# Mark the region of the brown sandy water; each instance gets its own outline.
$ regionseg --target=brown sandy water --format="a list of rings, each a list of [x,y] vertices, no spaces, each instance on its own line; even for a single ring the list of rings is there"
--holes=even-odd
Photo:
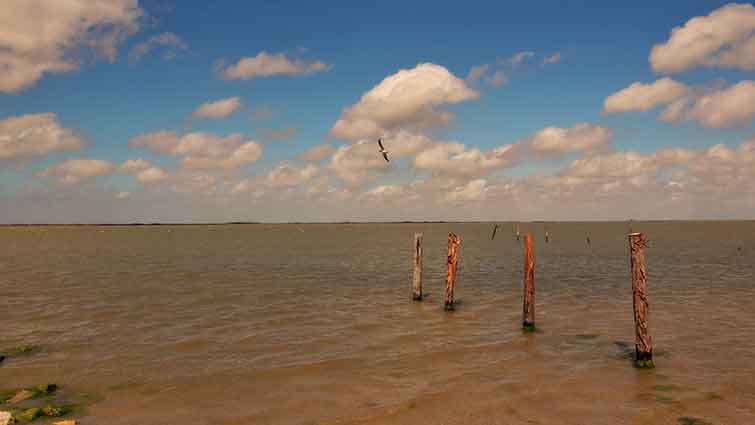
[[[537,333],[526,335],[520,331],[522,252],[511,223],[502,223],[495,240],[490,241],[491,224],[419,224],[16,227],[0,227],[0,349],[31,342],[42,347],[37,355],[9,359],[0,368],[0,390],[55,381],[68,394],[86,393],[98,400],[78,416],[87,424],[675,424],[683,416],[697,417],[713,424],[755,424],[755,222],[655,222],[633,224],[633,230],[646,232],[652,244],[647,251],[650,322],[658,367],[651,371],[635,370],[623,351],[633,347],[632,305],[626,223],[527,223],[520,230],[535,232]],[[446,237],[450,230],[462,236],[456,297],[462,301],[454,313],[441,311]],[[412,241],[415,230],[425,233],[425,303],[411,302]],[[543,242],[546,228],[551,242]]]

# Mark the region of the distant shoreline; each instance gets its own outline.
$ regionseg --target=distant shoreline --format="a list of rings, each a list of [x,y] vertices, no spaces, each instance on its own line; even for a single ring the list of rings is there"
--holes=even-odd
[[[147,222],[125,223],[22,223],[0,224],[0,227],[69,227],[78,226],[83,227],[144,226],[217,226],[240,225],[315,225],[362,224],[366,225],[375,224],[484,224],[507,223],[515,224],[519,223],[542,224],[569,223],[624,223],[631,220],[626,220],[543,220],[521,221],[508,220],[496,221],[492,220],[476,221],[446,221],[442,220],[434,221],[375,221],[303,222],[257,222],[253,221],[211,222],[184,223],[180,222]],[[670,222],[675,223],[724,222],[746,222],[755,221],[755,217],[748,219],[664,219],[632,220],[637,223],[655,223]]]

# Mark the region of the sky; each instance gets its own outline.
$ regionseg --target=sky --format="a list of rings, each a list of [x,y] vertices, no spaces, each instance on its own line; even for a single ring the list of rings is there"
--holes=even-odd
[[[288,221],[501,220],[755,219],[755,8],[752,3],[709,1],[564,2],[554,1],[502,2],[393,1],[353,2],[222,1],[160,0],[4,0],[0,15],[0,223],[76,223]],[[391,162],[386,162],[378,151],[376,140],[382,138]]]

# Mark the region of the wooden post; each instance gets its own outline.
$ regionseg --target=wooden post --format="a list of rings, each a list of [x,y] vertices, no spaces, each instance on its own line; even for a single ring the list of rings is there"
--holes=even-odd
[[[535,293],[534,278],[535,267],[534,260],[534,241],[531,233],[526,233],[524,243],[524,266],[523,289],[523,314],[522,329],[527,332],[533,332],[535,329],[535,306],[534,297]]]
[[[453,294],[456,277],[456,273],[458,258],[458,250],[461,242],[459,237],[453,233],[449,233],[448,238],[447,269],[447,275],[445,293],[445,302],[444,307],[446,311],[450,311],[454,310]]]
[[[630,258],[633,300],[634,319],[635,327],[635,365],[639,368],[654,368],[655,364],[652,357],[652,343],[648,328],[648,300],[646,284],[645,262],[644,249],[646,245],[646,239],[644,234],[640,233],[632,233],[628,235],[630,248]]]
[[[423,237],[423,233],[414,233],[414,265],[412,286],[413,290],[413,301],[422,301],[422,270],[423,250],[422,245]]]

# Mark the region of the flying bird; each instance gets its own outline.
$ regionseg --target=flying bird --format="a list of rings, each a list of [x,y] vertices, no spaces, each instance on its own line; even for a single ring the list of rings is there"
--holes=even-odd
[[[388,161],[389,163],[389,159],[387,155],[388,151],[383,146],[381,138],[379,138],[378,141],[379,148],[379,152],[382,153],[383,156],[387,163]]]

